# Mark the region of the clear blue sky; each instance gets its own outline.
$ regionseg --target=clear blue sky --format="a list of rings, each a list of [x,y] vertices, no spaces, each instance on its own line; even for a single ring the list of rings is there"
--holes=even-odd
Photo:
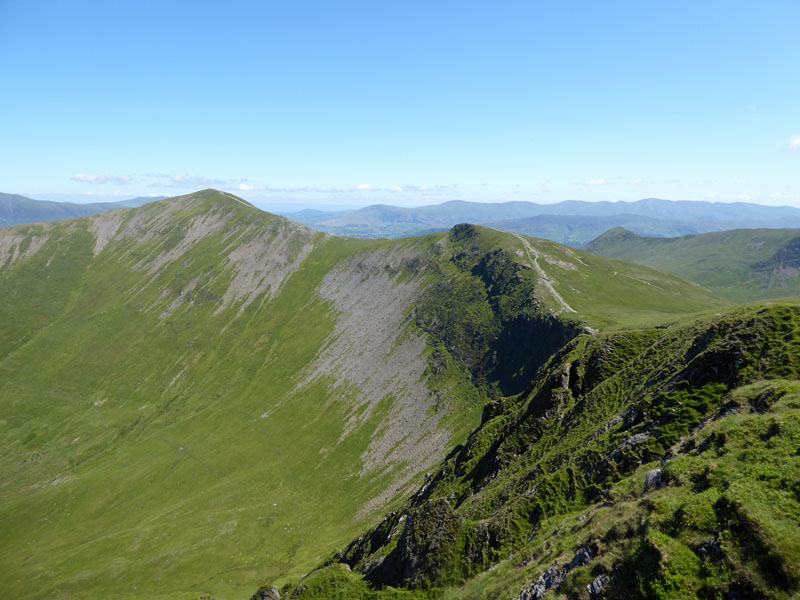
[[[54,199],[98,199],[181,193],[205,187],[225,188],[259,204],[358,205],[382,202],[408,206],[457,199],[493,201],[630,200],[644,198],[740,200],[800,206],[800,2],[640,2],[346,2],[202,2],[115,2],[0,0],[0,191]]]

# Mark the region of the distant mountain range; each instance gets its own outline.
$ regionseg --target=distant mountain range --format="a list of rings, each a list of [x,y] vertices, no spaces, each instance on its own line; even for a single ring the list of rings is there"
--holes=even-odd
[[[373,205],[358,210],[329,213],[312,209],[286,215],[296,221],[319,230],[338,235],[373,238],[378,237],[395,238],[446,230],[458,223],[467,222],[551,240],[576,247],[582,246],[609,229],[621,226],[641,235],[655,237],[666,237],[754,227],[763,228],[800,227],[800,209],[785,206],[777,207],[746,203],[718,203],[695,201],[673,201],[650,198],[633,202],[601,202],[567,201],[551,204],[539,204],[528,202],[480,203],[453,201],[437,205],[408,208],[385,205]]]
[[[72,218],[83,217],[120,208],[134,208],[155,201],[162,200],[166,197],[138,197],[116,202],[94,203],[81,204],[77,203],[45,201],[32,199],[21,195],[0,193],[0,227],[22,224],[42,222],[49,222]]]
[[[778,207],[746,203],[722,203],[646,199],[633,202],[601,202],[567,201],[551,204],[539,204],[527,202],[483,203],[457,201],[412,208],[383,205],[372,205],[360,209],[331,212],[307,209],[285,215],[294,221],[324,232],[340,236],[367,238],[399,238],[445,231],[460,223],[478,224],[497,229],[550,240],[574,247],[582,247],[608,230],[619,227],[645,237],[673,237],[746,228],[800,228],[800,209],[786,206]],[[160,200],[165,197],[138,197],[123,201],[85,204],[36,200],[19,195],[0,193],[0,227],[37,222],[48,222],[91,215],[120,208],[130,208]]]

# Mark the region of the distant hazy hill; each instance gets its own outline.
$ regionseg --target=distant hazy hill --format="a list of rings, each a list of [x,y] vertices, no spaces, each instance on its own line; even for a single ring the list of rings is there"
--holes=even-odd
[[[601,235],[586,246],[586,250],[596,254],[637,263],[669,272],[699,284],[732,301],[744,301],[800,295],[800,229],[743,229],[670,238],[647,238],[622,228],[615,228]]]
[[[486,226],[502,230],[515,232],[534,237],[546,238],[563,244],[579,247],[611,228],[622,226],[648,236],[677,236],[701,232],[703,228],[700,224],[666,219],[661,219],[635,214],[620,214],[609,216],[554,215],[543,215],[519,219],[511,219],[485,223]]]
[[[370,238],[377,237],[393,238],[445,230],[458,223],[468,222],[547,239],[574,246],[581,246],[610,228],[623,226],[643,235],[664,237],[694,233],[702,233],[747,227],[771,228],[793,226],[800,227],[800,209],[789,207],[775,207],[746,203],[720,203],[645,199],[634,202],[601,202],[567,201],[551,204],[539,204],[527,202],[483,203],[452,201],[437,205],[407,208],[384,205],[373,205],[358,210],[325,215],[319,211],[305,211],[289,215],[294,220],[331,234]]]
[[[80,204],[76,203],[34,200],[21,195],[0,193],[0,227],[29,223],[48,222],[72,218],[87,216],[120,208],[131,208],[141,206],[147,203],[164,199],[164,197],[140,197],[116,202]]]

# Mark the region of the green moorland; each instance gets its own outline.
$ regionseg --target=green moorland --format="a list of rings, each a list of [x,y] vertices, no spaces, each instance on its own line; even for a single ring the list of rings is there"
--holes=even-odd
[[[683,319],[687,313],[725,307],[725,301],[674,276],[533,239],[471,226],[458,226],[450,232],[402,240],[360,240],[330,237],[261,211],[228,193],[205,192],[80,219],[0,229],[0,539],[0,587],[7,598],[245,598],[263,582],[292,583],[391,509],[399,509],[429,471],[480,423],[483,406],[519,402],[550,355],[589,327],[609,332]]]
[[[649,328],[579,336],[554,356],[527,392],[487,404],[482,425],[448,456],[434,476],[398,510],[324,562],[299,583],[279,590],[283,599],[351,598],[532,599],[543,597],[579,599],[674,598],[797,598],[800,588],[800,305],[793,303],[741,306],[682,319],[667,328]],[[273,598],[278,590],[264,586],[254,598]]]
[[[632,262],[668,272],[701,285],[718,295],[734,302],[745,302],[754,300],[797,296],[800,292],[800,229],[744,229],[667,238],[643,237],[617,226],[588,243],[585,250],[595,254]]]

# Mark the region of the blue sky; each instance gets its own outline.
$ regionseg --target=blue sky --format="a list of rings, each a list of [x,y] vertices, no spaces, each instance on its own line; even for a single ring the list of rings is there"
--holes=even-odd
[[[262,206],[417,205],[456,199],[488,201],[631,200],[652,197],[800,205],[800,2],[393,2],[111,2],[0,0],[0,191],[41,198],[89,201],[152,194],[175,195],[206,187],[224,188]]]

